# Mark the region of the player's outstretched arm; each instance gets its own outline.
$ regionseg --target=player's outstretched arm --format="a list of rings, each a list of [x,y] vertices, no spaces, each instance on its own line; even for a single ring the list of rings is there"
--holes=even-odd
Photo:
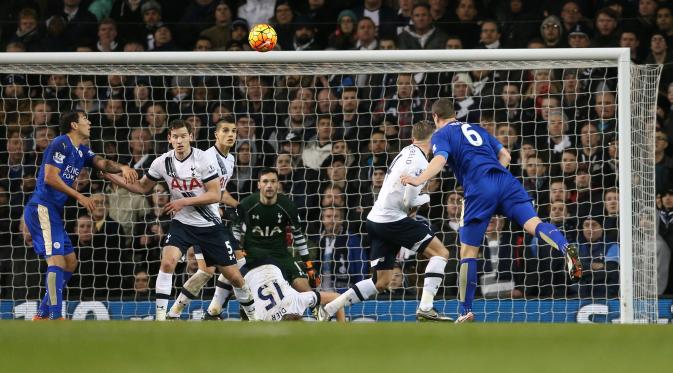
[[[320,292],[321,301],[320,299],[320,301],[321,305],[325,305],[335,299],[339,296],[339,294],[331,292]],[[346,322],[345,313],[342,307],[341,309],[340,309],[336,312],[335,316],[338,322]]]
[[[165,213],[170,213],[174,212],[176,213],[186,206],[199,205],[206,205],[220,202],[221,196],[221,192],[218,178],[214,178],[205,183],[206,192],[198,196],[184,198],[173,200],[166,205],[164,209]]]
[[[232,197],[230,193],[226,191],[225,190],[222,194],[222,198],[221,198],[220,202],[230,207],[236,208],[239,204],[239,201]]]
[[[107,180],[118,186],[128,190],[133,193],[142,194],[148,194],[156,184],[156,182],[146,176],[135,182],[129,184],[121,175],[106,173],[102,172],[101,176]]]
[[[138,179],[138,174],[135,170],[128,166],[119,164],[119,163],[103,158],[99,156],[95,156],[92,162],[93,166],[97,169],[106,173],[112,174],[116,174],[120,173],[126,182],[126,183],[131,184],[135,183]]]
[[[447,159],[442,155],[436,154],[429,164],[425,171],[418,176],[414,177],[409,175],[405,175],[401,176],[401,181],[403,185],[409,184],[414,186],[418,186],[424,183],[431,178],[438,174],[444,167],[446,163]]]
[[[45,164],[45,173],[44,180],[46,184],[55,189],[78,201],[78,202],[90,212],[96,207],[93,201],[65,183],[60,176],[62,170],[57,167],[50,164]]]

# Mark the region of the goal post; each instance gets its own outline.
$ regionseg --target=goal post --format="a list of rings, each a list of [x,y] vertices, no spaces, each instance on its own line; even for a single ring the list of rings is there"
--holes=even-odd
[[[129,79],[122,86],[126,96],[133,87],[129,81],[139,76],[148,77],[149,85],[164,84],[155,88],[170,91],[170,79],[183,76],[202,81],[213,77],[214,98],[206,96],[204,105],[210,109],[218,102],[237,115],[251,115],[235,107],[247,88],[235,79],[250,76],[261,76],[271,82],[262,101],[272,102],[276,111],[289,105],[298,88],[311,88],[314,111],[301,114],[319,119],[318,86],[276,86],[282,76],[321,76],[330,83],[329,90],[337,93],[330,100],[340,101],[339,94],[349,85],[336,77],[349,76],[354,83],[364,76],[369,91],[380,91],[377,97],[360,98],[369,106],[361,113],[382,128],[388,113],[399,119],[403,114],[399,106],[388,106],[396,97],[396,80],[388,77],[404,73],[412,74],[414,91],[434,92],[432,96],[421,96],[423,103],[408,118],[427,117],[428,103],[439,97],[447,97],[447,86],[469,79],[470,90],[480,89],[480,93],[469,96],[479,103],[465,109],[466,114],[475,113],[477,118],[502,109],[500,87],[511,81],[522,91],[532,86],[531,107],[512,107],[538,118],[535,127],[548,122],[549,111],[571,109],[563,101],[564,91],[553,91],[554,87],[564,87],[565,71],[574,68],[579,84],[586,83],[583,94],[590,98],[579,108],[594,116],[594,96],[608,91],[616,97],[616,126],[613,134],[604,135],[619,142],[614,179],[619,192],[618,231],[618,317],[606,321],[626,323],[657,322],[659,317],[656,278],[654,163],[654,135],[657,91],[661,67],[633,65],[627,48],[589,48],[581,49],[427,50],[362,51],[242,52],[24,53],[4,53],[0,55],[0,76],[13,74],[30,77],[38,92],[46,87],[46,78],[54,73],[74,78],[67,83],[72,96],[57,99],[75,102],[73,82],[83,76],[124,76]],[[496,311],[483,319],[499,321],[545,321],[544,316],[534,315],[538,300],[530,301],[497,294],[492,297],[485,296],[487,283],[482,281],[484,308]],[[356,308],[359,315],[350,314],[352,318],[372,316],[377,319],[408,320],[411,315],[406,304],[393,303],[370,309]],[[568,309],[595,302],[567,289],[576,286],[562,282],[564,297],[550,296],[549,303],[568,302],[559,307]],[[317,190],[302,197],[310,224],[320,225],[320,214],[311,213],[324,194],[324,183],[315,180]],[[441,197],[435,207],[441,216],[436,221],[440,229],[449,224],[445,214],[447,195],[453,188],[446,189],[442,178]],[[575,153],[580,153],[580,127],[596,118],[588,116],[584,119],[572,118]],[[447,301],[445,312],[455,312],[455,291],[438,294],[438,300]],[[362,159],[368,151],[368,137],[359,138],[353,156]],[[551,169],[561,167],[559,159],[545,159],[540,155],[548,173],[545,177],[552,180]],[[599,173],[592,175],[602,185],[590,198],[603,197],[607,176]],[[540,103],[541,98],[554,95],[560,103],[557,107]],[[362,178],[371,177],[375,170],[357,172],[355,163],[350,174]],[[194,104],[186,112],[181,109],[167,115],[173,118],[195,113]],[[533,128],[530,137],[535,145],[547,139]],[[515,315],[518,306],[526,310],[523,318],[498,316],[500,312]],[[166,92],[162,98],[152,97],[168,108],[172,98]],[[310,184],[322,173],[311,171],[303,182]],[[537,82],[532,76],[537,71],[546,72],[547,80]],[[267,130],[278,133],[287,122],[276,120],[275,127]],[[524,134],[515,132],[517,150],[525,141]],[[11,299],[0,293],[1,301],[21,302],[35,299]],[[536,94],[536,83],[546,84],[547,92]],[[0,276],[9,277],[27,274],[11,273],[0,269]],[[95,89],[102,91],[109,87],[94,80]],[[495,129],[509,119],[492,119]],[[24,97],[30,102],[41,100],[38,94]],[[564,316],[550,321],[572,321],[574,316]],[[126,242],[133,242],[137,237],[126,231]],[[291,121],[286,111],[273,115]],[[413,300],[414,295],[404,292],[402,300]],[[536,283],[526,283],[525,287],[541,286],[539,277]],[[278,152],[282,138],[270,148]],[[499,258],[494,258],[487,264],[497,267]],[[581,237],[583,228],[577,225],[575,235]],[[103,297],[100,301],[115,301],[120,298]],[[499,73],[499,78],[477,80]],[[5,308],[0,308],[0,317],[7,317]],[[597,302],[610,303],[610,295]],[[360,206],[349,205],[346,214]],[[469,75],[474,71],[486,71],[481,75]],[[430,75],[441,78],[429,83]],[[413,278],[413,274],[403,273],[405,279]],[[190,88],[196,88],[196,84],[188,79]],[[363,185],[374,181],[358,179]],[[336,118],[342,118],[341,113],[330,113]],[[94,97],[98,102],[105,102],[103,97]],[[336,276],[330,272],[323,272],[323,276]],[[522,164],[522,179],[527,178]],[[146,125],[141,117],[138,127]],[[495,288],[503,286],[503,282],[497,282]],[[512,278],[520,273],[512,270]],[[121,281],[127,285],[132,278]],[[201,123],[206,129],[211,123]],[[210,110],[202,118],[210,117]],[[523,248],[531,241],[523,241]],[[383,77],[375,81],[372,76]],[[447,288],[456,286],[444,283]]]

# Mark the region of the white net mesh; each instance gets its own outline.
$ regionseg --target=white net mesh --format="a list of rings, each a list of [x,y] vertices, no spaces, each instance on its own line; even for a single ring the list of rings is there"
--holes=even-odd
[[[596,266],[590,276],[575,285],[566,278],[562,256],[501,217],[493,219],[483,245],[475,310],[483,321],[580,321],[584,306],[602,303],[608,310],[597,321],[615,320],[619,310],[619,275],[618,194],[620,190],[617,163],[616,61],[610,60],[536,60],[533,53],[528,61],[367,62],[238,64],[3,64],[0,69],[3,78],[2,109],[5,168],[0,205],[3,237],[0,261],[1,317],[31,317],[42,294],[45,265],[38,260],[19,226],[23,206],[30,197],[43,150],[59,129],[54,126],[60,114],[70,109],[84,109],[93,123],[91,145],[95,152],[144,172],[155,157],[168,149],[165,126],[171,119],[184,118],[196,128],[196,146],[205,149],[213,144],[213,126],[223,115],[234,114],[240,135],[235,149],[237,164],[230,190],[239,201],[256,190],[256,172],[263,166],[278,166],[284,190],[299,208],[315,262],[322,275],[322,289],[342,291],[368,275],[368,241],[363,221],[374,202],[388,163],[409,140],[411,123],[428,118],[429,107],[438,97],[454,97],[459,120],[479,122],[514,154],[510,169],[530,194],[541,217],[561,227],[570,241],[578,242],[585,267]],[[93,218],[72,202],[66,209],[65,220],[81,264],[66,289],[67,313],[78,317],[143,318],[152,315],[155,277],[158,271],[161,245],[169,219],[160,209],[167,201],[166,186],[161,183],[149,197],[134,195],[102,182],[93,174],[83,171],[75,187],[100,201]],[[636,319],[656,319],[656,283],[653,228],[645,223],[654,217],[653,176],[653,125],[657,70],[634,66],[632,84],[633,264]],[[438,298],[438,307],[451,315],[457,308],[458,223],[463,195],[449,169],[429,183],[430,205],[421,209],[416,217],[431,224],[452,254]],[[349,309],[351,319],[412,320],[422,288],[422,275],[427,261],[402,250],[390,290],[373,301]],[[325,234],[322,210],[338,206],[344,231],[335,239]],[[176,269],[175,290],[195,271],[195,262],[190,258]],[[189,310],[195,318],[207,304],[195,300]],[[200,296],[207,301],[213,292],[213,280]],[[232,302],[227,313],[238,314]]]

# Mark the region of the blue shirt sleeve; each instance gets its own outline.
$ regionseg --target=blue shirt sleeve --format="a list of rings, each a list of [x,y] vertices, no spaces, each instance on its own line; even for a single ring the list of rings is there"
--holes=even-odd
[[[488,140],[497,157],[498,154],[500,150],[504,147],[496,138],[486,131],[483,131],[487,134]]]
[[[45,152],[44,156],[44,160],[45,164],[51,165],[59,169],[63,169],[65,160],[68,152],[68,146],[65,141],[56,141],[49,145]]]
[[[451,149],[449,144],[448,139],[439,132],[436,132],[431,139],[432,147],[432,151],[435,156],[441,155],[447,160]]]
[[[87,167],[93,167],[93,159],[95,158],[96,154],[89,148],[85,146],[83,147],[84,161],[84,166]]]

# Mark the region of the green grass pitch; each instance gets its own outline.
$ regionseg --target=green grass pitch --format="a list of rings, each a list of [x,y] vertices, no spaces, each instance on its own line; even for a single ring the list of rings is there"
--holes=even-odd
[[[475,324],[465,325],[417,323],[380,323],[328,324],[308,323],[172,322],[167,323],[115,321],[54,322],[2,321],[0,325],[0,372],[237,372],[371,372],[405,372],[414,373],[437,372],[562,372],[566,373],[585,372],[673,372],[673,325],[630,325],[524,324]]]

